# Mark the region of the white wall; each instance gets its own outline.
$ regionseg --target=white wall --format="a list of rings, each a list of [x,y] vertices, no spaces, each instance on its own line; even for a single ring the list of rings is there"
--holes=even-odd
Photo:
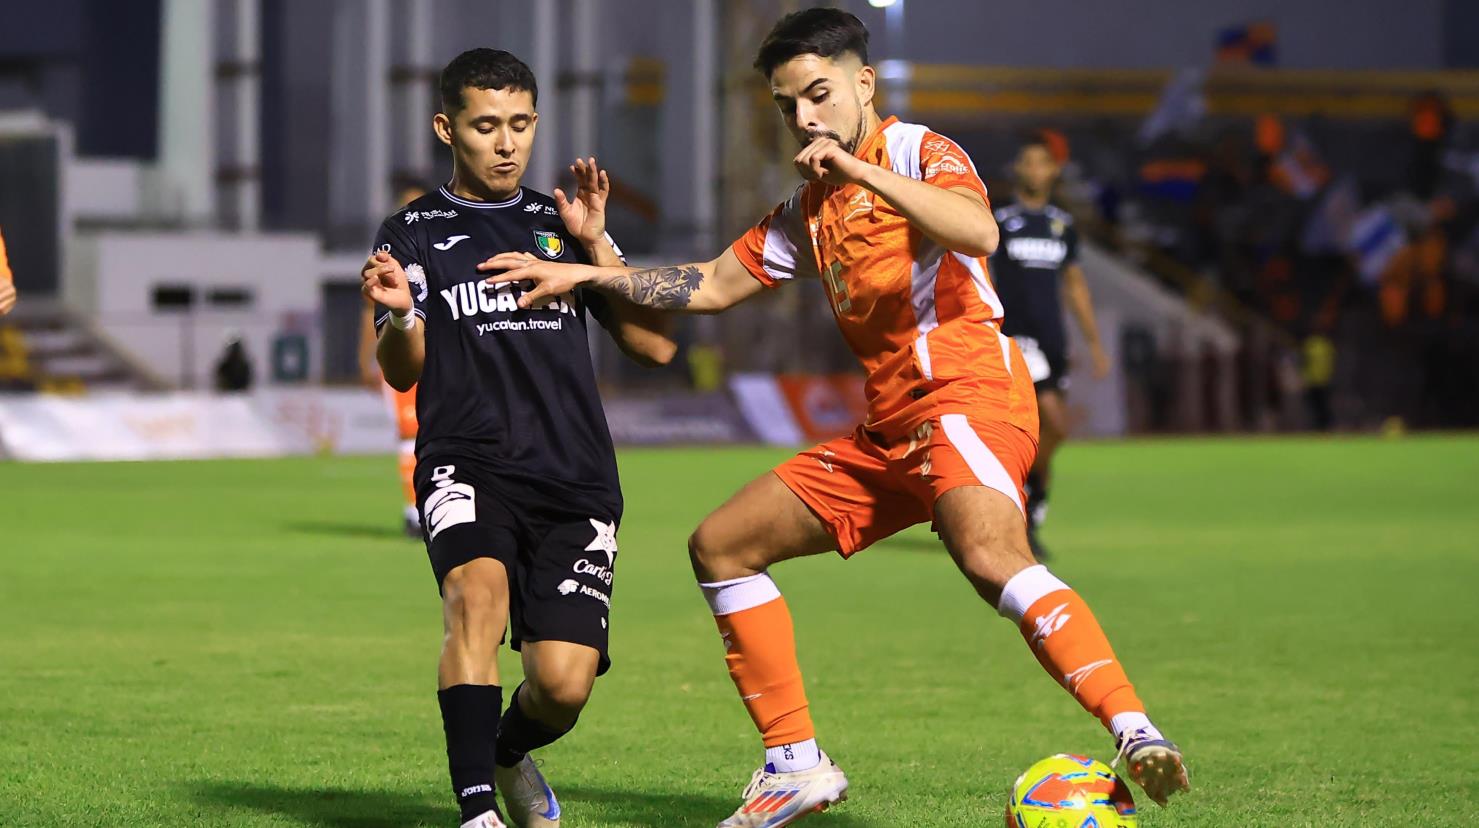
[[[318,314],[320,304],[322,259],[318,239],[308,234],[271,234],[244,236],[205,232],[176,234],[152,232],[104,231],[79,233],[73,240],[65,289],[68,305],[94,317],[103,332],[167,381],[199,388],[210,388],[214,365],[230,332],[241,333],[254,366],[256,382],[263,385],[269,377],[272,340],[281,333],[299,329],[308,335],[310,378],[320,374]],[[155,286],[186,283],[195,287],[198,295],[194,313],[156,310],[152,304]],[[251,305],[237,309],[213,309],[202,301],[211,288],[246,289],[252,293]]]

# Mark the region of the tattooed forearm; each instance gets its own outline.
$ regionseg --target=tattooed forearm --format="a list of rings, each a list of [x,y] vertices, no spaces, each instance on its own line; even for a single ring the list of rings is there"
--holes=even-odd
[[[600,287],[608,292],[627,299],[637,305],[668,310],[680,310],[688,307],[694,294],[702,286],[704,274],[698,265],[668,266],[642,270],[611,277],[602,281]]]

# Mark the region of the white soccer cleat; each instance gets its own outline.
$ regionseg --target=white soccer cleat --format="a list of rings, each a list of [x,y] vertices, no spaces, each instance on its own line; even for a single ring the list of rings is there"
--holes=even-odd
[[[495,767],[494,777],[497,790],[501,793],[511,821],[519,828],[557,828],[560,823],[561,809],[554,793],[531,758],[527,757],[511,768]]]
[[[466,822],[462,823],[461,828],[507,828],[495,811],[487,811],[475,818]]]
[[[1116,767],[1122,759],[1130,776],[1154,802],[1164,807],[1173,793],[1190,791],[1189,778],[1180,749],[1152,728],[1140,728],[1123,734],[1119,740],[1118,754],[1110,767]]]
[[[719,824],[717,828],[777,828],[791,824],[810,814],[823,811],[832,805],[847,800],[848,783],[845,773],[822,751],[819,766],[805,771],[785,773],[769,773],[764,766],[757,770],[743,793],[744,804],[731,816]]]

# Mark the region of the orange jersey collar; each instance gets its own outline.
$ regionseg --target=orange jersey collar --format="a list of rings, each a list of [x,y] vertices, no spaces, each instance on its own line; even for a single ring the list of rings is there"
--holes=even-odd
[[[871,163],[879,163],[878,159],[874,157],[880,143],[884,141],[884,134],[886,129],[899,121],[896,116],[890,116],[880,122],[879,126],[865,138],[861,145],[855,151],[856,156]]]

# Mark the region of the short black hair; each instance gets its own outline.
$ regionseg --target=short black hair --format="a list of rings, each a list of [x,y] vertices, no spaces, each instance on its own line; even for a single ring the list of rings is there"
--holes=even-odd
[[[470,88],[496,90],[529,91],[537,108],[538,98],[537,84],[532,70],[521,60],[507,51],[488,48],[477,48],[460,53],[442,71],[438,80],[443,112],[450,115],[460,111],[465,104],[463,89]]]
[[[762,43],[753,66],[768,78],[775,68],[796,57],[811,54],[824,58],[834,58],[844,53],[853,53],[866,65],[868,61],[868,29],[855,15],[839,9],[824,7],[817,7],[787,14],[778,21]]]
[[[1023,137],[1018,146],[1019,151],[1035,147],[1041,148],[1052,154],[1053,150],[1050,140],[1042,131],[1035,131]]]

